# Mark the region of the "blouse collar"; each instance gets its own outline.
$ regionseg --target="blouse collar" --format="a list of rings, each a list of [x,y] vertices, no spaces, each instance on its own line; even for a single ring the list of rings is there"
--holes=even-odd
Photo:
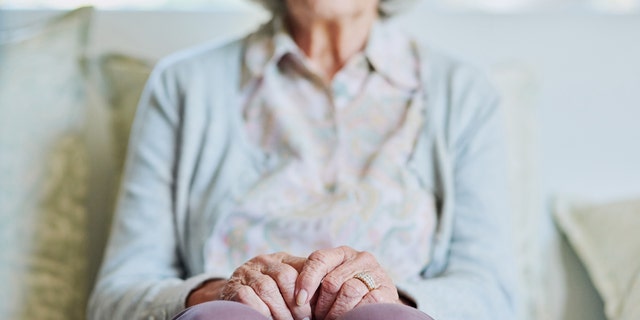
[[[389,22],[378,20],[373,26],[363,53],[372,69],[380,74],[396,86],[411,89],[418,87],[418,61],[414,43],[405,33],[398,29]],[[277,65],[287,55],[294,56],[305,62],[306,57],[288,32],[281,17],[276,17],[266,24],[257,32],[249,36],[244,59],[246,67],[252,77],[261,77],[269,66]]]

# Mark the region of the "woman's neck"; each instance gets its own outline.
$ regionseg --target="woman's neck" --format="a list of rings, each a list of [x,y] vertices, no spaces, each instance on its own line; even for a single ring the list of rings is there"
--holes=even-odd
[[[340,19],[334,19],[330,20],[297,18],[293,15],[289,15],[287,22],[294,40],[310,61],[313,68],[317,69],[326,83],[330,82],[336,74],[347,62],[353,56],[364,49],[371,29],[378,16],[376,11],[371,12],[362,12],[356,15]]]

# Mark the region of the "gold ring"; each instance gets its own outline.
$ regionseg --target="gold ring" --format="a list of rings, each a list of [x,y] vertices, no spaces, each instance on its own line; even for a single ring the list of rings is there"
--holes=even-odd
[[[354,278],[359,280],[366,285],[369,291],[371,291],[377,289],[377,286],[375,281],[371,275],[365,272],[360,272],[354,276]]]

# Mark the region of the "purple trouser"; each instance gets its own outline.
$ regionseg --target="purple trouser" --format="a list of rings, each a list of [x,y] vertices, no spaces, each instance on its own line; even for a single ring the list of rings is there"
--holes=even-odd
[[[173,320],[268,320],[268,318],[262,315],[255,310],[245,305],[236,302],[222,301],[211,301],[213,302],[202,303],[185,310],[176,316]],[[392,320],[396,319],[401,320],[433,320],[432,318],[420,311],[414,308],[397,304],[371,304],[354,309],[340,317],[339,320]]]

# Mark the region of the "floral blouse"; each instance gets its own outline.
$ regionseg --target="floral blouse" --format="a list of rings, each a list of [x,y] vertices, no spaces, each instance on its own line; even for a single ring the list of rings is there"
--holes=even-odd
[[[248,139],[263,152],[273,164],[248,191],[237,198],[235,208],[221,217],[205,246],[205,270],[218,274],[231,274],[235,268],[256,255],[281,251],[307,257],[314,250],[345,245],[373,253],[395,281],[403,280],[408,275],[415,275],[429,263],[433,236],[437,219],[433,194],[406,164],[410,158],[418,135],[424,124],[423,95],[420,82],[420,61],[409,38],[384,21],[375,24],[364,50],[350,59],[329,84],[325,84],[287,32],[280,20],[276,19],[248,39],[244,56],[243,95],[238,107],[242,108]]]

